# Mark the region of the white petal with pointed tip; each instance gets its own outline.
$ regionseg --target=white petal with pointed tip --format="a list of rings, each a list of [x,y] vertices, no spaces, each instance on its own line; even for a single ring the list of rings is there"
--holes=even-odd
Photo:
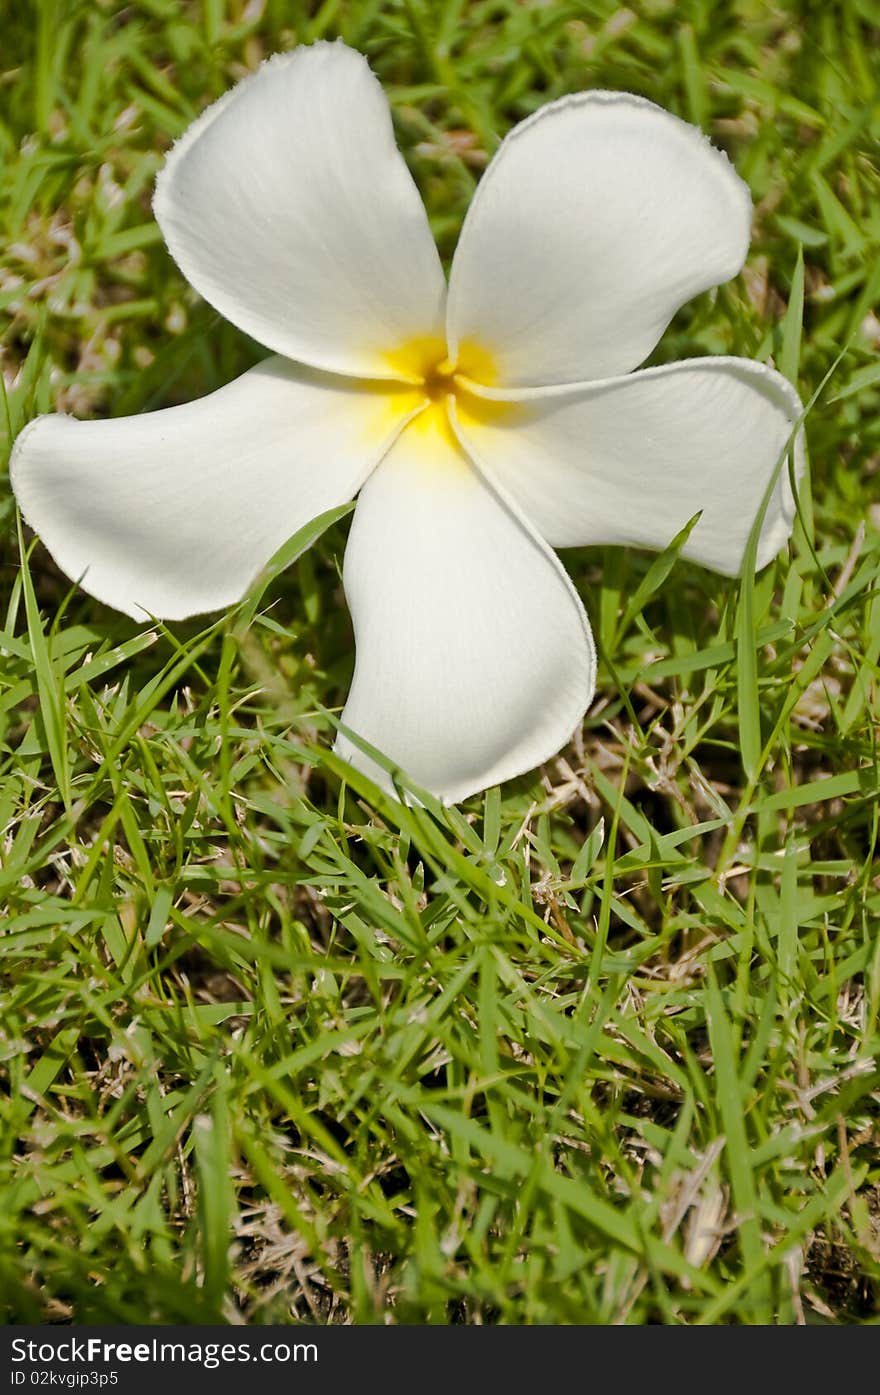
[[[729,576],[739,571],[748,536],[774,468],[800,414],[802,405],[793,387],[778,372],[750,360],[712,357],[701,360],[688,360],[581,387],[537,392],[514,403],[488,402],[458,414],[463,439],[489,477],[500,480],[541,535],[554,547],[604,543],[663,549],[698,510],[704,511],[683,549],[683,555]],[[784,464],[766,513],[757,558],[758,568],[768,564],[789,537],[796,512],[787,470]],[[798,475],[803,467],[803,443],[800,431],[794,448]]]
[[[579,599],[558,560],[474,470],[448,432],[436,428],[429,413],[409,426],[371,477],[359,498],[345,557],[344,584],[355,627],[357,657],[352,689],[341,720],[404,769],[421,786],[449,803],[535,767],[558,751],[579,723],[594,691],[595,659],[590,629]],[[343,735],[336,749],[388,789],[389,779]]]
[[[173,620],[226,606],[240,598],[263,565],[288,538],[318,514],[350,500],[401,425],[413,394],[383,392],[301,369],[282,359],[269,359],[211,395],[191,403],[133,417],[99,421],[79,421],[59,415],[36,418],[17,439],[10,464],[11,481],[22,513],[65,573],[100,600],[140,620],[146,613]]]
[[[274,351],[325,370],[359,376],[395,377],[384,356],[414,336],[442,334],[445,285],[442,269],[418,191],[396,146],[387,100],[363,56],[340,43],[320,43],[272,58],[203,113],[173,149],[157,182],[154,210],[171,253],[192,285],[227,319]]]
[[[649,355],[675,311],[698,293],[731,278],[741,269],[750,240],[751,195],[728,161],[698,130],[640,97],[597,91],[570,96],[543,108],[508,135],[480,183],[465,220],[450,277],[448,328],[451,352],[464,340],[472,340],[494,357],[498,386],[546,385],[600,378],[631,371]]]

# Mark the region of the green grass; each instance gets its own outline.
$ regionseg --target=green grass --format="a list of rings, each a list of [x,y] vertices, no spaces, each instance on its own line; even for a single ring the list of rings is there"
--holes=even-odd
[[[756,234],[745,274],[678,315],[655,361],[709,352],[772,356],[809,400],[843,352],[808,414],[811,472],[790,552],[744,587],[673,559],[607,548],[565,554],[601,645],[598,697],[576,742],[542,770],[453,810],[405,810],[347,771],[328,749],[352,669],[352,638],[338,578],[348,519],[332,521],[310,552],[235,611],[202,624],[141,629],[70,587],[37,544],[23,569],[13,500],[0,478],[0,1310],[7,1320],[604,1323],[876,1322],[880,1290],[878,778],[880,499],[880,180],[876,170],[880,9],[870,0],[825,5],[591,0],[581,3],[331,0],[324,3],[37,0],[6,13],[0,76],[0,310],[9,435],[40,410],[120,415],[188,399],[229,381],[260,353],[191,294],[164,250],[148,204],[163,152],[201,108],[270,51],[336,33],[368,53],[392,100],[400,140],[448,257],[475,182],[503,131],[551,97],[594,85],[637,91],[698,123],[729,151],[756,198]]]

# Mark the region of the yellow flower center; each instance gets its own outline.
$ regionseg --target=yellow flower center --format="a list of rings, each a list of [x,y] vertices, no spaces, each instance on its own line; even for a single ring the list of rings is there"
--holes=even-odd
[[[497,376],[493,356],[483,347],[470,341],[462,341],[455,362],[449,357],[446,344],[441,338],[433,336],[419,336],[405,342],[385,357],[393,372],[407,382],[426,386],[442,395],[451,390],[457,390],[459,380],[469,380],[487,387],[494,385]]]
[[[457,395],[458,387],[456,381],[457,376],[456,367],[447,356],[430,366],[424,375],[421,387],[425,395],[433,402],[442,401],[449,394]]]
[[[454,403],[456,417],[460,423],[475,427],[483,423],[497,424],[499,418],[506,420],[517,411],[516,404],[482,399],[472,390],[471,385],[492,386],[497,379],[493,356],[481,346],[468,341],[462,343],[454,360],[450,357],[445,342],[439,338],[424,336],[408,341],[386,356],[386,361],[399,381],[388,385],[388,405],[396,412],[417,411],[405,431],[426,459],[434,456],[449,461],[451,445],[456,456],[462,456],[450,419],[450,407]]]

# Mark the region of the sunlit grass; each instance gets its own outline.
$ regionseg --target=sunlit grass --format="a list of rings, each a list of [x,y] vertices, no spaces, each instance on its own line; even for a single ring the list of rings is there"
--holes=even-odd
[[[667,556],[600,548],[565,555],[594,623],[601,659],[597,700],[574,744],[543,770],[453,809],[402,807],[350,772],[329,750],[353,662],[339,571],[348,519],[332,520],[298,564],[270,576],[231,614],[175,627],[139,627],[68,586],[37,543],[22,570],[15,507],[0,481],[0,1310],[7,1320],[405,1322],[863,1322],[876,1320],[880,1260],[877,1031],[880,979],[878,813],[880,193],[876,7],[692,3],[324,3],[39,2],[5,20],[0,75],[0,305],[8,435],[43,410],[114,416],[190,399],[233,378],[261,354],[191,293],[163,248],[149,199],[164,150],[204,105],[271,51],[337,33],[368,54],[394,105],[398,134],[448,258],[475,182],[508,127],[555,95],[597,85],[642,93],[699,124],[728,150],[755,195],[755,238],[743,277],[682,311],[654,361],[718,351],[774,360],[809,400],[836,363],[808,415],[811,471],[790,551],[744,588]]]

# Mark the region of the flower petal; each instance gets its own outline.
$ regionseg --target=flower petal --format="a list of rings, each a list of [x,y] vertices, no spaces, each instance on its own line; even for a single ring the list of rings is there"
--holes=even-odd
[[[398,377],[385,357],[416,336],[442,335],[445,286],[442,268],[419,194],[396,145],[387,101],[365,58],[343,44],[322,42],[273,58],[206,110],[175,145],[157,182],[154,211],[171,252],[187,279],[225,317],[272,350],[325,370],[367,377]]]
[[[800,414],[802,405],[793,387],[778,372],[748,359],[714,357],[686,361],[580,387],[539,392],[513,403],[468,398],[458,416],[458,428],[469,451],[491,479],[498,479],[548,543],[556,547],[607,543],[663,549],[698,510],[704,511],[683,549],[683,555],[729,576],[739,572],[747,539],[774,468]],[[790,535],[796,510],[785,464],[766,512],[757,558],[758,568],[768,564]],[[798,475],[804,465],[801,431],[794,446]]]
[[[535,767],[558,751],[579,723],[594,691],[595,657],[589,626],[579,599],[559,562],[509,505],[480,478],[448,429],[437,422],[437,407],[409,426],[367,483],[359,499],[345,557],[344,584],[355,627],[358,659],[343,722],[402,767],[418,784],[450,803]],[[339,736],[336,749],[388,789],[389,779],[345,736]]]
[[[695,295],[736,275],[743,263],[749,242],[751,203],[749,192],[726,158],[698,130],[644,99],[626,94],[595,91],[576,95],[546,106],[510,132],[479,185],[465,221],[451,272],[447,319],[450,353],[472,341],[493,358],[497,385],[510,387],[575,382],[629,372],[649,355],[675,311]]]
[[[411,392],[379,392],[369,384],[359,390],[347,379],[333,379],[275,358],[260,364],[227,386],[193,403],[132,417],[100,421],[79,421],[60,415],[38,417],[17,437],[10,465],[11,480],[22,513],[47,546],[59,567],[98,599],[140,620],[146,613],[172,620],[223,607],[239,599],[264,563],[295,532],[320,513],[349,500],[400,429],[415,395]]]

